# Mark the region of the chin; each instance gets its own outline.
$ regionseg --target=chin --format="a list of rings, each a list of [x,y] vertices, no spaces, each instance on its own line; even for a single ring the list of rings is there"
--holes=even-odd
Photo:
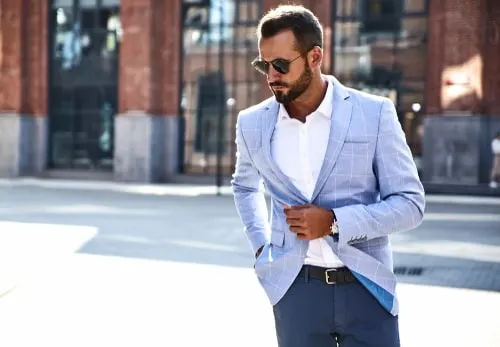
[[[276,100],[280,103],[287,103],[288,99],[286,96],[282,95],[275,95]]]

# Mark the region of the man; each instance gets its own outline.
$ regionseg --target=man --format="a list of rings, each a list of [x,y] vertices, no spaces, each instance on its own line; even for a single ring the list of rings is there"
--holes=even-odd
[[[240,112],[236,128],[237,161],[232,183],[236,207],[256,256],[255,271],[273,306],[278,343],[280,347],[330,347],[338,344],[343,347],[369,346],[386,347],[399,346],[398,320],[398,304],[395,294],[396,279],[392,271],[392,257],[388,238],[389,234],[414,228],[421,222],[425,205],[423,189],[393,105],[389,100],[346,88],[333,77],[322,74],[320,68],[323,57],[323,33],[317,18],[308,10],[300,6],[281,6],[265,14],[258,26],[259,57],[252,64],[266,76],[274,97]],[[271,211],[269,220],[263,189],[264,185],[271,198]]]
[[[491,147],[493,155],[493,162],[491,171],[490,188],[498,188],[498,184],[500,181],[500,132],[497,132],[496,137],[492,140],[491,145]]]

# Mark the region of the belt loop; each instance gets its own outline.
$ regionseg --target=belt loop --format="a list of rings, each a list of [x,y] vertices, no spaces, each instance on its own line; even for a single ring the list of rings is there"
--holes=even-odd
[[[309,281],[309,268],[310,270],[309,266],[305,266],[305,282],[308,283]]]

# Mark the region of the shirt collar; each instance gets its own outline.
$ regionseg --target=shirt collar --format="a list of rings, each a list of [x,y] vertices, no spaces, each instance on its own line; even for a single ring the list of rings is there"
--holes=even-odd
[[[333,103],[333,86],[332,82],[328,80],[327,83],[328,83],[327,90],[324,97],[322,101],[318,107],[313,113],[318,113],[330,119],[332,115]],[[278,116],[278,121],[286,119],[291,119],[285,107],[281,104],[280,104]]]

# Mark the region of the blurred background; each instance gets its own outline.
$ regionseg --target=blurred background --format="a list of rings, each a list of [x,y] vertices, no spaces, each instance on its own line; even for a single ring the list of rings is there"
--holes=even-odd
[[[235,210],[229,180],[235,164],[235,124],[239,111],[271,96],[264,78],[249,64],[258,54],[255,29],[260,17],[280,0],[0,0],[0,347],[48,346],[101,346],[276,346],[272,310],[253,273],[254,258]],[[325,29],[323,72],[335,75],[343,84],[392,99],[425,188],[427,205],[423,223],[416,230],[391,235],[401,312],[400,323],[402,346],[500,347],[500,189],[489,184],[493,159],[492,141],[500,126],[500,0],[304,0],[298,1],[317,13]]]
[[[270,96],[265,80],[253,70],[249,62],[258,55],[255,28],[261,15],[281,1],[272,0],[1,0],[1,15],[0,90],[0,177],[36,176],[92,178],[138,182],[174,182],[192,179],[223,184],[230,177],[235,165],[234,129],[238,112]],[[323,71],[334,75],[345,85],[390,98],[394,103],[421,176],[429,192],[468,193],[499,196],[500,190],[488,188],[493,158],[490,144],[500,127],[500,2],[493,0],[305,0],[295,2],[306,5],[318,15],[324,27],[325,38]]]

